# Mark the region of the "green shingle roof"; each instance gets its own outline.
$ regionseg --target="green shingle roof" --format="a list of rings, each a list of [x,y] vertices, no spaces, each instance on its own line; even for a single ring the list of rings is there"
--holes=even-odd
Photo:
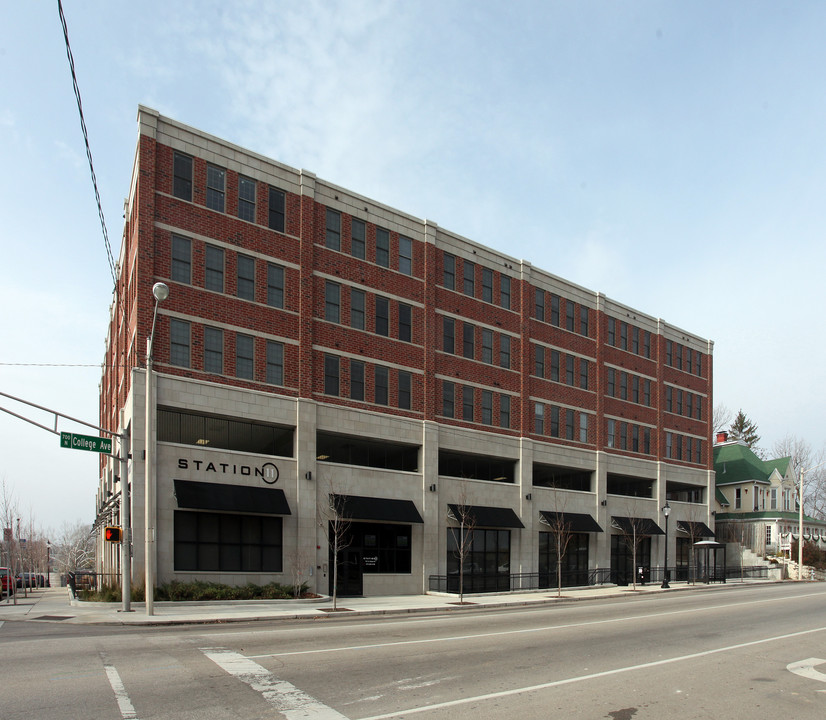
[[[767,482],[773,468],[767,468],[765,464],[748,446],[736,442],[718,445],[714,446],[714,467],[716,474],[716,485],[724,485],[749,482]]]

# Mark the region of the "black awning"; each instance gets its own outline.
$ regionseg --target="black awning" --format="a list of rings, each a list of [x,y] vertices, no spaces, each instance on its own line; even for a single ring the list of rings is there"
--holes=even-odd
[[[334,494],[330,496],[332,504],[342,516],[355,520],[370,520],[407,523],[420,523],[424,522],[414,503],[409,500],[389,499],[350,495]]]
[[[560,527],[557,523],[560,517],[566,528],[571,532],[579,533],[598,532],[604,532],[598,524],[590,514],[584,513],[560,513],[553,511],[540,511],[540,515],[543,521],[553,528]]]
[[[638,518],[618,516],[612,516],[612,527],[620,531],[625,534],[631,535],[633,534],[646,536],[655,535],[664,535],[663,530],[652,520],[648,518]]]
[[[283,491],[279,489],[181,480],[174,479],[174,492],[179,508],[277,515],[290,515],[291,513],[287,500]]]
[[[473,518],[473,522],[476,527],[505,528],[510,528],[519,529],[524,527],[515,512],[510,508],[504,508],[484,506],[466,505],[465,508],[469,516]],[[448,504],[449,511],[453,518],[458,521],[462,513],[458,504]]]
[[[677,526],[677,530],[696,538],[701,537],[715,537],[715,533],[705,524],[703,522],[685,521],[678,521]]]

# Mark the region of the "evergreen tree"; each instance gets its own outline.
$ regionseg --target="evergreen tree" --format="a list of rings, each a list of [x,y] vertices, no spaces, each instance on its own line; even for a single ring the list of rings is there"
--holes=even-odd
[[[750,420],[740,408],[734,420],[729,428],[729,438],[736,440],[742,440],[750,448],[756,452],[758,449],[757,445],[760,439],[757,429],[757,425]]]

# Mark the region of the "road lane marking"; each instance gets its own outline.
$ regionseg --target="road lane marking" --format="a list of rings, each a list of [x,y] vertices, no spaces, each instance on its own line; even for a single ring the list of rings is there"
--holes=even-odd
[[[789,671],[808,679],[811,679],[826,683],[826,674],[814,669],[816,665],[826,664],[826,660],[818,658],[808,658],[808,659],[791,663],[786,666]],[[826,692],[826,690],[818,690],[818,692]]]
[[[386,648],[400,646],[464,641],[530,633],[572,629],[599,625],[610,624],[687,614],[706,613],[711,610],[735,608],[739,610],[745,606],[779,601],[788,602],[794,599],[816,596],[820,597],[823,593],[811,593],[793,598],[773,598],[750,601],[742,603],[700,607],[682,610],[672,610],[663,612],[581,622],[528,628],[517,630],[509,630],[432,638],[407,640],[349,646],[341,646],[284,652],[249,655],[247,657],[256,659],[318,654]]]
[[[261,694],[268,703],[289,720],[296,720],[300,718],[316,720],[349,720],[345,716],[307,694],[288,682],[277,678],[265,668],[246,657],[224,648],[201,648],[202,652],[217,665],[226,672],[240,680]]]
[[[115,696],[121,715],[124,720],[137,720],[137,715],[119,674],[116,668],[109,663],[105,654],[101,652],[101,657],[106,674]]]
[[[740,649],[826,631],[826,626],[803,631],[765,638],[685,655],[574,677],[530,686],[438,703],[400,710],[390,713],[362,718],[359,720],[388,720],[402,715],[406,716],[420,713],[490,700],[537,691],[594,679],[696,659]]]

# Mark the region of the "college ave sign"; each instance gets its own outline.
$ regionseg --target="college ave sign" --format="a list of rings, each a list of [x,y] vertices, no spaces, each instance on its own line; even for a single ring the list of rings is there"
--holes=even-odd
[[[112,450],[112,439],[82,435],[65,432],[61,432],[60,437],[60,445],[64,448],[78,449],[95,452],[111,454]]]

